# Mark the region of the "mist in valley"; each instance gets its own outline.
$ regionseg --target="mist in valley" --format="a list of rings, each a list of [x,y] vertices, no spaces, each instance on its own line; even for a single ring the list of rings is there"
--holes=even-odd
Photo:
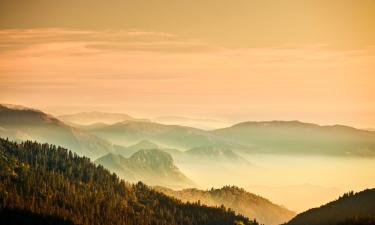
[[[184,173],[198,184],[201,188],[206,189],[213,187],[217,188],[229,184],[245,188],[249,192],[260,195],[297,212],[301,212],[313,207],[317,207],[325,203],[336,199],[343,193],[351,190],[358,191],[375,186],[375,159],[371,158],[352,157],[316,156],[302,156],[286,155],[264,154],[248,154],[243,156],[252,164],[248,165],[238,165],[230,163],[213,163],[207,162],[203,163],[181,162],[177,161],[177,165]]]

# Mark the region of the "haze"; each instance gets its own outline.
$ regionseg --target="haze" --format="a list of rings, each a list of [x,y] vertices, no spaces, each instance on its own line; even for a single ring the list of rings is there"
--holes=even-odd
[[[300,120],[324,124],[345,124],[366,128],[375,126],[374,86],[375,82],[375,31],[375,3],[371,1],[266,1],[190,1],[178,4],[172,1],[162,4],[157,1],[114,1],[110,3],[81,1],[64,1],[56,5],[53,1],[3,1],[0,8],[0,101],[31,106],[56,114],[95,110],[130,113],[144,117],[169,116],[180,116],[218,119],[233,122],[248,120]]]
[[[163,125],[150,123],[173,124],[190,126],[174,139],[177,128],[169,132],[171,142],[190,141],[186,136],[193,135],[192,140],[209,140],[214,129],[228,127],[240,122],[251,121],[297,120],[322,125],[340,124],[368,130],[375,129],[375,0],[197,0],[182,1],[164,0],[113,0],[109,1],[75,0],[54,1],[50,0],[0,0],[0,103],[31,107],[53,115],[66,123],[61,129],[68,134],[64,143],[77,143],[69,138],[79,136],[86,154],[91,154],[92,145],[101,153],[111,153],[114,145],[121,149],[137,142],[129,137],[136,131],[145,132],[144,136],[134,134],[135,138],[146,139],[164,129]],[[252,153],[242,155],[251,165],[243,166],[233,165],[175,161],[179,169],[202,188],[220,187],[224,185],[237,185],[298,212],[329,202],[348,190],[358,191],[375,186],[375,165],[373,155],[358,154],[353,157],[324,155],[309,155],[311,148],[299,155],[277,155],[277,145],[271,154],[259,154],[248,146]],[[95,133],[91,121],[81,124],[64,120],[62,115],[93,111],[127,114],[152,125],[132,125],[128,133],[116,133],[105,125],[99,124],[110,131]],[[353,151],[374,153],[372,134],[349,128],[348,135],[359,132],[353,139]],[[31,128],[24,133],[15,125],[14,131],[17,135],[37,133],[37,128]],[[184,150],[199,146],[171,146],[167,143],[163,146]],[[44,128],[39,141],[50,140]],[[343,127],[344,136],[337,140],[344,146],[347,137]],[[295,135],[291,135],[288,144],[294,148]],[[123,129],[121,121],[111,121]],[[315,144],[310,139],[301,145]],[[83,131],[71,134],[75,129]],[[3,128],[0,132],[10,131]]]

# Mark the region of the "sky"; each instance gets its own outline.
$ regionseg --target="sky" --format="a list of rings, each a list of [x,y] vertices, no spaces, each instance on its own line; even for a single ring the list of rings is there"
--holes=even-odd
[[[29,106],[57,114],[96,110],[111,112],[122,112],[141,117],[176,115],[192,117],[221,119],[236,122],[247,120],[298,120],[323,124],[343,124],[364,128],[375,127],[375,1],[369,0],[214,0],[197,1],[171,0],[104,1],[72,0],[61,1],[47,0],[0,0],[0,102]]]

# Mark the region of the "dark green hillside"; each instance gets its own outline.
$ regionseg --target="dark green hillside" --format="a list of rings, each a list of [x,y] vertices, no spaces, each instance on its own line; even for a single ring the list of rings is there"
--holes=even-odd
[[[356,224],[361,225],[361,224],[365,225],[374,224],[375,220],[375,189],[369,189],[362,191],[355,194],[352,192],[345,194],[341,197],[335,201],[329,203],[318,208],[311,209],[303,213],[297,215],[297,216],[287,223],[287,225],[334,225],[338,224],[343,225],[352,225]]]
[[[19,213],[20,217],[26,214],[47,220],[54,220],[58,218],[77,224],[98,225],[116,224],[139,225],[232,225],[240,221],[248,225],[255,224],[245,217],[237,215],[232,211],[221,207],[214,208],[201,205],[197,203],[191,204],[185,204],[178,200],[152,190],[146,185],[139,183],[133,185],[120,180],[115,174],[111,174],[101,166],[94,165],[88,158],[80,157],[62,148],[51,145],[27,141],[19,144],[0,138],[0,208],[2,213],[5,209],[24,210]],[[44,222],[40,224],[49,224]]]
[[[343,222],[341,222],[337,225],[375,225],[375,219],[374,217],[370,218],[372,217],[368,217],[360,218],[356,217],[354,218],[348,219]]]
[[[26,210],[17,209],[11,208],[1,208],[0,211],[0,224],[13,225],[74,225],[74,223],[70,221],[60,218],[56,216],[46,215],[36,213]]]

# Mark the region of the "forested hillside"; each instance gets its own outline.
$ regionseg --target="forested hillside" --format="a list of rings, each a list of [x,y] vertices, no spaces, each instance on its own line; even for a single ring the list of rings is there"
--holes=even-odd
[[[278,225],[288,221],[297,214],[281,206],[273,203],[267,199],[257,195],[248,192],[241,188],[233,186],[225,186],[219,189],[202,190],[194,189],[187,189],[176,191],[163,187],[154,187],[154,189],[173,197],[180,199],[185,202],[195,202],[199,201],[203,204],[214,206],[218,206],[223,205],[234,210],[238,213],[240,213],[251,218],[256,218],[261,223],[268,225]]]
[[[356,193],[350,192],[344,195],[338,199],[329,203],[318,208],[314,208],[300,214],[287,223],[287,225],[334,225],[338,224],[343,225],[352,225],[356,224],[361,225],[366,225],[375,224],[375,189],[369,189]]]
[[[11,224],[6,221],[6,216],[28,215],[31,220],[38,220],[42,218],[43,224],[51,224],[53,220],[62,222],[57,224],[73,224],[96,225],[118,224],[135,225],[209,225],[258,224],[223,207],[211,207],[203,206],[197,203],[190,203],[186,204],[155,191],[142,183],[132,184],[127,183],[110,173],[101,166],[96,166],[87,158],[78,156],[62,148],[51,145],[27,141],[20,144],[0,138],[0,217],[3,224]],[[11,211],[12,215],[6,214],[6,210]]]

